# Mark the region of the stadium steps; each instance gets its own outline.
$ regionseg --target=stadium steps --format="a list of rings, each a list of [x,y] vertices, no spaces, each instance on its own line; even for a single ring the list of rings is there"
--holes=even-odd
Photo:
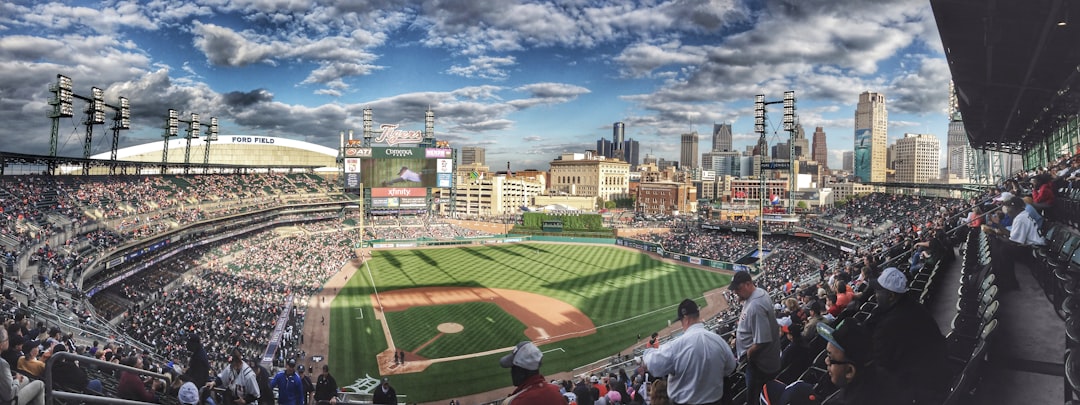
[[[1019,404],[1035,403],[1044,404],[1064,404],[1064,382],[1063,344],[1066,340],[1064,322],[1057,316],[1057,312],[1049,300],[1043,298],[1042,289],[1026,264],[1016,263],[1016,275],[1021,287],[1019,291],[1002,292],[997,295],[1000,305],[996,315],[999,320],[997,336],[989,349],[989,362],[985,366],[972,403]]]

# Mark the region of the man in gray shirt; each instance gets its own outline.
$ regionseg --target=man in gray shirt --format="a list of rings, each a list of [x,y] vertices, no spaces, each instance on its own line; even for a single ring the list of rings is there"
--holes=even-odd
[[[747,404],[757,404],[762,387],[766,383],[774,379],[780,370],[779,326],[776,320],[774,304],[768,294],[762,289],[756,288],[750,274],[745,271],[737,271],[729,287],[743,302],[743,307],[736,330],[736,352],[739,358],[747,361],[745,372],[747,388]]]

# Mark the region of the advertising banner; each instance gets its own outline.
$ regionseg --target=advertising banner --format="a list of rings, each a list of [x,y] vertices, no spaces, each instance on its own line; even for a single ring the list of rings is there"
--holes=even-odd
[[[438,173],[437,187],[442,188],[447,188],[451,187],[452,179],[452,173]]]
[[[346,173],[345,180],[346,188],[359,188],[361,183],[360,182],[360,177],[359,173]]]
[[[870,181],[871,169],[871,146],[872,142],[871,133],[871,128],[855,129],[854,165],[854,172],[855,176],[866,182]]]
[[[344,165],[345,173],[360,173],[360,163],[361,159],[357,158],[344,158]]]
[[[444,173],[453,173],[452,165],[453,167],[453,159],[437,159],[437,173],[443,174]]]
[[[352,147],[346,147],[344,154],[346,157],[350,157],[363,158],[372,156],[372,148]]]
[[[372,197],[426,197],[426,188],[372,188]]]
[[[444,148],[427,148],[425,151],[425,158],[448,158],[452,156],[452,149]]]

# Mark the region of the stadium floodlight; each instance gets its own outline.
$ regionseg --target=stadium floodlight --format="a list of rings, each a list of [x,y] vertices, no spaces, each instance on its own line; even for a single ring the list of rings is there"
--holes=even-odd
[[[191,113],[191,119],[189,135],[192,138],[199,138],[201,132],[201,128],[199,120],[200,119],[199,114]]]
[[[119,123],[117,127],[120,129],[130,129],[130,104],[129,100],[125,97],[119,97],[120,107],[119,112],[118,110]]]
[[[219,126],[217,117],[211,117],[210,125],[209,128],[208,141],[218,141],[218,130]]]
[[[59,105],[58,116],[63,117],[71,117],[74,115],[73,98],[73,84],[72,79],[66,76],[57,74],[58,80],[56,85],[57,103]]]
[[[173,109],[169,109],[168,112],[169,116],[167,122],[165,135],[166,137],[178,135],[178,123],[179,125],[178,116],[178,111]]]
[[[91,88],[92,99],[89,107],[90,117],[89,124],[104,124],[105,120],[105,114],[104,109],[105,105],[104,100],[104,91],[96,86]]]

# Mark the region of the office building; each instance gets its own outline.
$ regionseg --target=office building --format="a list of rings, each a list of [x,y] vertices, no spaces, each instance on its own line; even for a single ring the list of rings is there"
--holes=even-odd
[[[732,128],[731,124],[725,123],[720,124],[714,124],[712,140],[712,151],[715,152],[732,151],[733,147],[732,143],[733,139]]]
[[[549,189],[560,194],[578,196],[599,197],[608,200],[616,196],[623,196],[627,194],[629,185],[629,171],[630,165],[622,160],[596,156],[589,153],[570,153],[561,155],[558,159],[550,162],[549,178],[551,182]]]
[[[465,146],[460,148],[461,156],[461,165],[466,165],[477,164],[482,165],[486,164],[486,151],[484,147],[470,146]]]
[[[828,170],[828,154],[826,134],[821,126],[815,128],[815,132],[813,134],[811,159],[823,166],[825,172]]]
[[[884,182],[886,177],[888,119],[885,96],[880,93],[867,91],[860,94],[855,114],[854,155],[854,175],[863,182]]]
[[[701,167],[698,165],[699,152],[698,154],[699,136],[695,130],[694,132],[682,134],[681,139],[680,157],[679,160],[680,168],[689,170]]]
[[[940,178],[940,141],[936,136],[929,134],[913,134],[909,133],[895,143],[895,160],[894,165],[896,172],[896,181],[906,183],[930,183]]]

